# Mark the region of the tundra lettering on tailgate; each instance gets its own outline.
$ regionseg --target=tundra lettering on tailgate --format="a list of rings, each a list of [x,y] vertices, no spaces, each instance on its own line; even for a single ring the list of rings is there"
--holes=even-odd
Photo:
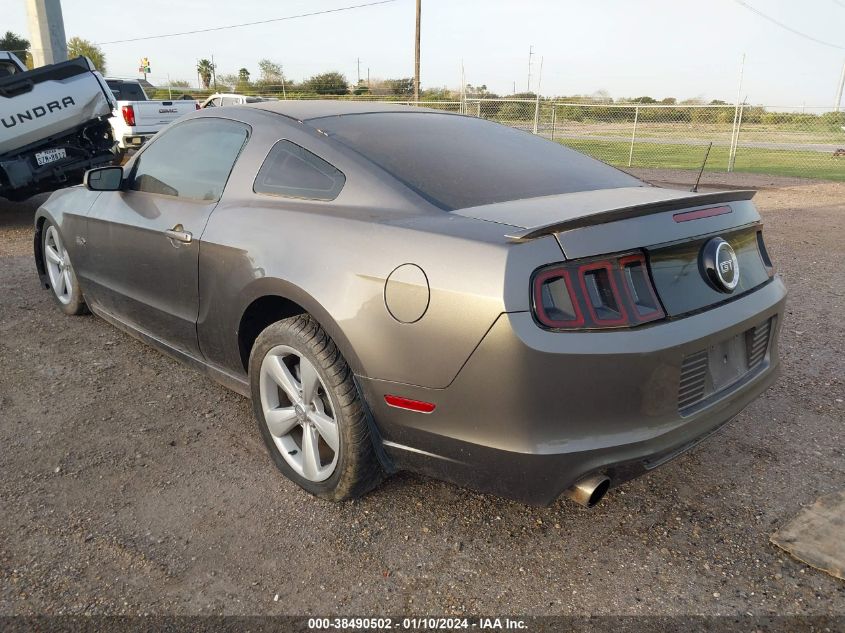
[[[49,112],[57,111],[75,104],[74,98],[67,96],[59,100],[49,102],[42,106],[36,106],[30,109],[11,115],[8,119],[4,117],[0,118],[5,128],[11,128],[19,123],[24,124],[25,122],[40,118],[44,116]]]

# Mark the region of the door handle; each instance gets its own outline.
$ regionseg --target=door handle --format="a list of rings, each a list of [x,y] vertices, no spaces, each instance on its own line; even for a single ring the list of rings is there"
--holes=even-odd
[[[171,229],[163,231],[165,235],[172,240],[184,243],[190,243],[192,240],[192,233],[184,230],[183,224],[178,224]]]

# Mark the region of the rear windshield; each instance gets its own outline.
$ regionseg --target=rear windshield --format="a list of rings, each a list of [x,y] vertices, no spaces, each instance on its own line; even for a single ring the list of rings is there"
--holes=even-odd
[[[147,101],[146,96],[139,84],[131,82],[113,81],[106,81],[109,87],[117,100],[122,101]]]
[[[436,205],[446,210],[451,210],[527,198],[592,190],[643,185],[642,181],[573,150],[527,132],[472,117],[408,112],[404,113],[377,113],[337,116],[311,120],[312,124],[373,162]]]

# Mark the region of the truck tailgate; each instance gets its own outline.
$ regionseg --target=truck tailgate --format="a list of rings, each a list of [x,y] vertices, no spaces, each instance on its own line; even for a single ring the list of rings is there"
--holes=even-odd
[[[141,131],[148,130],[156,130],[165,125],[188,113],[195,111],[196,106],[194,101],[137,101],[131,103],[135,113],[135,127]]]
[[[113,105],[86,59],[78,58],[73,60],[39,68],[0,79],[0,116],[2,120],[0,127],[0,155],[75,128],[98,118],[110,116]]]

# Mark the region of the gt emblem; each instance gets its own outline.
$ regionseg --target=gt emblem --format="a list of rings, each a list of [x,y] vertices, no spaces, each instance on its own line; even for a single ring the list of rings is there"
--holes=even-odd
[[[719,236],[708,241],[702,249],[699,261],[702,275],[709,284],[721,292],[729,293],[733,291],[739,283],[740,273],[736,253],[729,243]]]

